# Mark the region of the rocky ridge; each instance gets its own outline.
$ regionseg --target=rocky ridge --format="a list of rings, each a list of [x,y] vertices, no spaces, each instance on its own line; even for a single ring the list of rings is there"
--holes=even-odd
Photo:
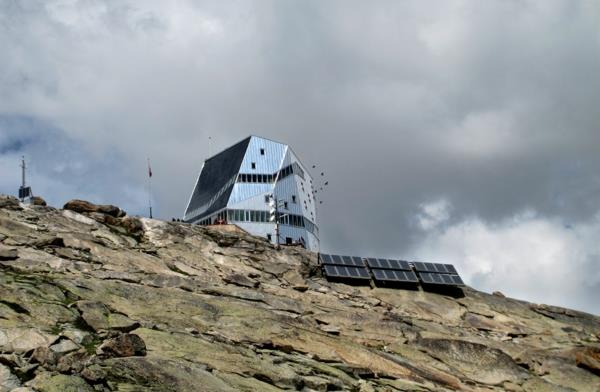
[[[263,239],[223,230],[128,216],[122,209],[73,200],[60,210],[40,202],[25,206],[12,197],[0,196],[0,391],[269,391],[288,390],[311,391],[600,391],[600,317],[553,306],[533,304],[465,288],[463,297],[429,292],[363,287],[328,282],[320,275],[316,255],[297,248],[275,249]]]

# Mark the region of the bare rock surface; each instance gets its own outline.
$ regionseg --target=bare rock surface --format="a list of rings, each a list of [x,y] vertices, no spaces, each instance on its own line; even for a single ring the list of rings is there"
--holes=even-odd
[[[4,365],[0,364],[0,392],[5,392],[12,391],[21,386],[20,381],[16,375],[12,374],[11,369]]]
[[[78,200],[67,203],[62,211],[48,206],[22,204],[15,198],[0,195],[0,391],[274,391],[285,390],[314,391],[600,391],[600,320],[597,316],[549,305],[535,304],[465,288],[463,295],[451,296],[432,292],[363,287],[328,282],[320,275],[316,255],[297,248],[274,249],[266,240],[234,231],[129,216],[117,206],[100,206]]]

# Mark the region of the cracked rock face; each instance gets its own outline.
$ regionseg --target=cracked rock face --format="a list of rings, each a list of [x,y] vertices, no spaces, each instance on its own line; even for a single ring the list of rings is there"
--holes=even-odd
[[[0,391],[122,391],[126,390],[185,391],[406,391],[600,391],[600,319],[595,316],[554,306],[533,304],[466,288],[462,297],[429,292],[351,286],[327,282],[319,273],[316,255],[296,248],[274,249],[267,241],[222,227],[210,228],[127,216],[120,208],[73,200],[62,210],[42,205],[23,205],[12,197],[0,196]]]

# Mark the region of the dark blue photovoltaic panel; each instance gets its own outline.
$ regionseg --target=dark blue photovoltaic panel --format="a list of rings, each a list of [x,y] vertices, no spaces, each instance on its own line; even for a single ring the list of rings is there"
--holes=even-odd
[[[442,274],[426,272],[419,272],[419,276],[422,282],[428,284],[434,284],[456,286],[464,286],[464,283],[460,277],[456,274]]]
[[[19,190],[19,198],[27,198],[32,196],[31,187],[20,187]]]
[[[322,254],[322,252],[319,256],[321,264],[333,264],[332,260],[331,255],[327,254]]]
[[[365,267],[364,261],[360,257],[342,256],[336,255],[320,254],[321,264],[326,265],[326,264],[331,265],[339,265],[361,267]]]
[[[324,272],[326,277],[335,278],[346,278],[351,279],[370,280],[371,277],[366,268],[361,268],[339,265],[323,265]]]
[[[419,282],[414,272],[412,271],[391,270],[387,269],[372,269],[373,274],[376,281],[389,282]]]
[[[456,275],[458,274],[456,270],[453,265],[449,264],[428,263],[420,262],[412,262],[414,267],[417,272],[427,272],[445,274],[452,274]]]
[[[408,262],[403,260],[399,260],[379,258],[367,258],[367,263],[371,268],[386,269],[397,270],[410,271],[412,270]]]

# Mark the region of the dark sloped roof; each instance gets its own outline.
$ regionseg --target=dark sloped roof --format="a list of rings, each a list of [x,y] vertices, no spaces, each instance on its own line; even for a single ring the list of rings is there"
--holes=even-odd
[[[191,197],[190,202],[185,214],[205,204],[221,189],[222,189],[231,178],[238,173],[240,167],[250,140],[250,136],[218,154],[206,160],[199,179]],[[208,215],[226,206],[234,184],[234,182],[210,207],[210,208],[201,214],[203,216]]]

